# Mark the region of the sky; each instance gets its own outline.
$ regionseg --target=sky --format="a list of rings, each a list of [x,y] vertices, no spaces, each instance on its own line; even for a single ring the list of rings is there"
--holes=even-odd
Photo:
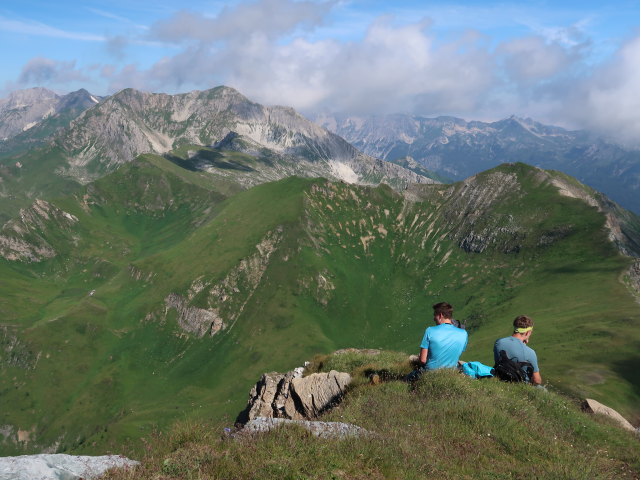
[[[180,93],[225,85],[233,87],[252,100],[268,105],[288,105],[309,116],[322,112],[361,115],[404,113],[427,116],[451,115],[470,120],[492,121],[514,115],[564,127],[589,129],[630,145],[640,146],[640,0],[583,1],[377,0],[241,0],[224,2],[199,0],[88,0],[1,0],[0,5],[0,99],[15,90],[41,86],[63,94],[83,87],[95,95],[108,95],[129,87],[151,92]]]

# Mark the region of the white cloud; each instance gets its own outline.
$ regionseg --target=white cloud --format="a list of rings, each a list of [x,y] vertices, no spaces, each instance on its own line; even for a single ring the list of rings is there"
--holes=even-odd
[[[558,43],[546,43],[543,38],[531,36],[517,39],[503,43],[498,49],[498,53],[502,58],[506,73],[516,82],[530,82],[550,78],[567,68],[570,63],[574,61],[569,52]]]
[[[597,131],[606,133],[630,145],[640,146],[640,36],[631,39],[619,49],[614,59],[602,65],[590,76],[577,85],[571,96],[570,112],[575,121]]]
[[[165,88],[180,89],[187,85],[212,85],[219,83],[231,85],[255,100],[270,104],[283,104],[307,111],[320,108],[367,113],[407,111],[418,112],[467,112],[478,108],[483,102],[483,94],[495,81],[492,55],[482,45],[484,39],[473,31],[445,45],[435,45],[435,40],[428,30],[429,21],[425,19],[411,24],[396,25],[392,17],[383,17],[371,24],[362,40],[343,43],[333,40],[311,41],[299,34],[288,43],[280,42],[283,35],[289,35],[303,25],[317,24],[331,4],[319,4],[281,0],[264,0],[252,5],[260,13],[264,8],[272,12],[270,16],[255,15],[247,20],[245,6],[223,11],[220,16],[212,19],[185,12],[151,28],[157,39],[189,42],[178,55],[164,58],[145,72],[130,65],[111,81],[112,89],[145,84],[153,89]],[[234,26],[241,21],[249,23],[240,30]]]
[[[40,85],[61,85],[69,82],[82,81],[88,81],[88,79],[83,73],[76,69],[76,61],[58,61],[42,57],[37,57],[30,60],[23,68],[17,83],[23,85],[29,85],[33,84]]]
[[[241,41],[256,34],[262,36],[273,38],[278,37],[298,27],[312,28],[320,24],[330,9],[335,5],[336,1],[327,1],[320,3],[309,1],[275,0],[258,0],[251,2],[247,2],[231,7],[226,6],[216,17],[211,18],[198,13],[183,11],[177,13],[167,20],[158,22],[152,26],[150,33],[151,38],[176,43],[193,41],[204,42],[229,41]]]
[[[112,92],[128,87],[151,91],[182,92],[191,89],[203,89],[222,84],[234,87],[253,100],[267,104],[289,105],[306,113],[322,110],[359,114],[407,112],[423,115],[453,115],[471,119],[493,120],[515,114],[570,127],[585,127],[614,135],[630,143],[640,137],[640,47],[640,37],[632,39],[620,48],[615,59],[596,67],[588,60],[593,48],[584,32],[584,24],[574,22],[567,27],[531,26],[532,33],[495,44],[497,39],[473,30],[449,32],[447,37],[439,36],[432,19],[399,20],[390,16],[382,16],[349,37],[332,38],[317,33],[342,5],[337,1],[253,0],[225,7],[215,16],[183,11],[152,25],[145,36],[115,37],[104,43],[115,59],[122,62],[124,54],[154,42],[167,46],[166,55],[147,68],[134,63],[123,66],[103,64],[89,73],[99,72]],[[84,75],[73,62],[59,62],[38,57],[25,65],[19,83],[61,83],[66,79],[77,81]],[[98,15],[113,16],[101,11],[94,11]]]
[[[133,26],[136,28],[147,31],[148,27],[144,25],[138,24],[129,19],[116,14],[99,9],[94,8],[86,7],[86,10],[99,16],[113,20],[118,21],[116,22],[122,23]]]
[[[62,38],[74,40],[93,41],[104,41],[104,37],[99,35],[77,32],[64,31],[39,22],[27,22],[9,19],[0,16],[0,30],[5,31],[23,34],[42,36],[57,38]]]

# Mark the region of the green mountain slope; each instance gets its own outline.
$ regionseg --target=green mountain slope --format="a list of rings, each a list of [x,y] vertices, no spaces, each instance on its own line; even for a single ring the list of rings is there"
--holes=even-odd
[[[401,195],[384,186],[376,188],[293,177],[241,191],[225,178],[183,168],[160,157],[146,156],[66,198],[35,206],[32,213],[6,225],[0,235],[4,255],[20,256],[19,239],[32,247],[22,261],[2,261],[2,324],[0,424],[8,426],[2,448],[7,454],[51,446],[61,451],[96,452],[134,441],[179,418],[208,419],[234,416],[242,408],[248,389],[264,371],[289,369],[316,352],[329,352],[341,347],[377,347],[414,351],[431,316],[431,304],[444,299],[455,305],[457,317],[466,321],[472,337],[464,359],[490,363],[493,340],[509,334],[511,319],[522,312],[534,317],[537,326],[532,345],[538,352],[544,379],[563,392],[600,399],[634,420],[640,418],[638,352],[640,309],[622,278],[633,262],[619,253],[618,244],[634,254],[639,233],[637,216],[616,217],[594,193],[566,176],[521,165],[505,165],[453,185],[416,186]],[[29,443],[16,443],[18,429],[28,433]]]
[[[374,355],[357,352],[317,358],[308,370],[314,371],[320,364],[325,372],[332,368],[350,372],[354,379],[340,405],[324,414],[319,420],[351,423],[365,428],[371,435],[339,439],[316,438],[299,426],[288,426],[267,433],[229,437],[223,434],[228,423],[199,424],[189,421],[180,422],[170,431],[148,436],[144,451],[127,452],[142,462],[135,470],[112,471],[104,476],[109,480],[208,478],[243,479],[252,478],[281,479],[285,478],[328,479],[396,478],[409,479],[439,478],[452,479],[535,478],[539,479],[584,478],[612,479],[635,478],[640,474],[640,443],[634,434],[623,430],[608,419],[580,412],[574,402],[556,393],[522,385],[505,384],[496,380],[474,380],[450,370],[429,372],[414,386],[398,381],[396,376],[410,370],[406,354],[384,352]],[[372,385],[369,381],[372,372],[388,372],[383,383]]]

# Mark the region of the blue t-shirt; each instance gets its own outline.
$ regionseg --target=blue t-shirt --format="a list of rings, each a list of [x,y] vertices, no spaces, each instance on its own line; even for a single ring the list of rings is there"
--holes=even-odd
[[[500,356],[499,352],[504,349],[508,358],[517,362],[530,362],[533,367],[533,373],[539,372],[537,356],[534,350],[529,347],[517,338],[511,336],[496,340],[494,347],[494,357],[495,363],[498,363]]]
[[[420,347],[428,350],[428,356],[425,368],[427,370],[442,368],[456,367],[461,354],[466,349],[468,338],[468,333],[463,329],[459,328],[447,323],[429,327],[425,331]]]

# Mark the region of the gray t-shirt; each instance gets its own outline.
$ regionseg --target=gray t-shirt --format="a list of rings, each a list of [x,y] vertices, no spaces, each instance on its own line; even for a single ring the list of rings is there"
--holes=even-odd
[[[509,337],[501,338],[496,341],[494,347],[494,360],[497,364],[500,357],[500,351],[504,350],[510,359],[517,362],[530,362],[533,367],[533,373],[539,372],[537,356],[534,350],[529,347],[520,340],[512,336]]]

